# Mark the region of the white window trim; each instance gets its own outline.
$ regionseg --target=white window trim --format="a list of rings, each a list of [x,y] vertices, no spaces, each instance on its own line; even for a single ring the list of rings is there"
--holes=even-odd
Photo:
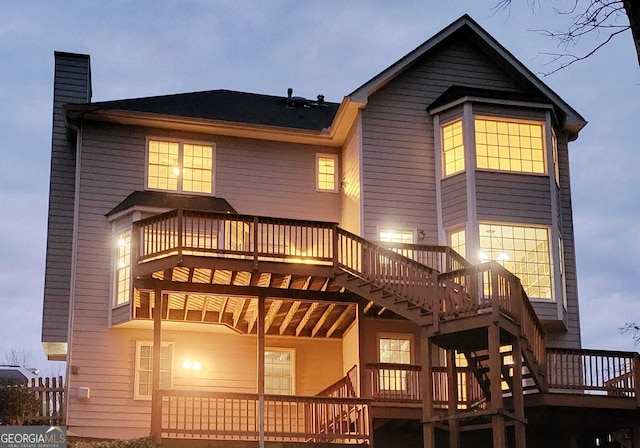
[[[291,388],[290,395],[295,395],[296,389],[296,352],[294,348],[278,347],[265,347],[265,352],[271,351],[278,352],[287,352],[290,354],[291,366]],[[276,394],[273,392],[267,392],[265,389],[265,394]],[[265,379],[266,377],[266,363],[265,365]]]
[[[136,343],[134,370],[134,381],[133,385],[134,391],[134,400],[139,400],[148,401],[153,398],[149,395],[142,395],[138,393],[138,384],[140,377],[140,365],[139,358],[140,348],[143,346],[150,346],[153,351],[153,341],[147,341],[137,340]],[[160,345],[163,347],[170,347],[171,349],[170,383],[170,388],[173,388],[174,367],[173,362],[175,357],[174,344],[173,342],[164,342]]]
[[[315,162],[315,184],[317,192],[330,193],[337,193],[339,185],[339,162],[337,154],[323,153],[316,153]],[[334,160],[335,175],[334,176],[334,189],[321,189],[319,185],[319,161],[321,157],[330,159]]]
[[[410,350],[410,365],[415,364],[415,351],[414,334],[410,333],[376,333],[376,347],[377,359],[378,363],[381,363],[380,358],[380,339],[388,339],[409,340]]]
[[[470,147],[466,132],[467,127],[465,114],[464,113],[439,124],[439,131],[437,135],[438,144],[435,148],[439,148],[440,168],[441,179],[447,179],[469,171],[468,159],[469,147]],[[445,160],[446,160],[444,153],[444,139],[443,132],[445,127],[458,121],[461,123],[462,128],[463,150],[463,160],[464,168],[461,170],[450,174],[446,174]],[[475,156],[475,148],[473,148],[473,153]]]
[[[215,196],[215,186],[217,164],[216,161],[216,144],[212,142],[184,139],[180,139],[152,136],[147,136],[145,144],[145,166],[144,189],[146,191],[155,191],[168,192],[180,194],[207,196]],[[172,190],[152,188],[148,187],[149,165],[149,144],[151,140],[174,143],[179,144],[179,161],[182,167],[183,144],[190,144],[208,146],[212,147],[212,189],[211,193],[187,191],[183,191],[182,186],[182,179],[178,184],[178,190]]]

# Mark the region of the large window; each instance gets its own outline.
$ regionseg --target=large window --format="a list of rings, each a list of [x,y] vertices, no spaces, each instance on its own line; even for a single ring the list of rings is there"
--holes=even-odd
[[[411,337],[379,337],[379,363],[406,364],[411,364]],[[407,371],[399,369],[381,369],[380,373],[379,386],[380,390],[391,391],[406,391],[408,388]]]
[[[498,262],[520,279],[526,293],[531,298],[553,299],[551,269],[549,237],[549,228],[541,227],[481,223],[479,227],[480,239],[480,257],[481,261],[493,260]]]
[[[442,126],[442,139],[444,175],[447,176],[463,171],[465,169],[463,135],[463,129],[462,120],[458,120]]]
[[[127,230],[119,234],[116,241],[115,256],[115,295],[114,306],[122,305],[129,302],[131,289],[131,231]]]
[[[505,121],[487,118],[475,117],[475,133],[477,168],[483,169],[542,174],[546,173],[543,138],[543,127],[542,123]]]
[[[213,146],[209,145],[174,141],[165,141],[150,139],[148,145],[147,188],[180,192],[213,193]]]
[[[295,382],[294,371],[294,349],[266,349],[265,354],[265,393],[270,394],[275,394],[292,395],[295,393],[294,386]]]
[[[152,377],[153,379],[153,343],[145,341],[136,341],[136,348],[135,376],[134,385],[134,399],[147,400],[151,400],[153,389]],[[172,344],[164,344],[161,348],[160,365],[160,389],[167,389],[171,387],[172,369]]]
[[[338,191],[338,160],[336,155],[328,154],[316,154],[316,187],[318,191],[325,191],[334,192]]]

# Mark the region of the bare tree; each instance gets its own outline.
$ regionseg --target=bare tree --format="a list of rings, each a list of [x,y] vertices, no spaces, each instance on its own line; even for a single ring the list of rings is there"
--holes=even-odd
[[[19,347],[12,347],[9,349],[5,350],[4,354],[2,358],[2,363],[9,365],[14,365],[26,367],[31,367],[32,359],[32,355],[23,348]]]
[[[534,30],[558,40],[558,46],[563,49],[563,53],[542,53],[552,57],[551,64],[558,64],[546,74],[550,74],[560,70],[574,63],[588,58],[616,37],[630,30],[635,47],[639,66],[640,66],[640,0],[571,0],[571,5],[565,10],[554,8],[556,13],[570,17],[571,23],[565,30],[553,31],[545,29]],[[595,37],[597,41],[588,50],[579,54],[573,54],[569,52],[586,36]],[[494,8],[498,11],[510,10],[512,0],[500,0]],[[527,0],[528,5],[533,9],[540,5],[540,0]]]
[[[632,337],[635,344],[638,345],[640,342],[640,323],[633,321],[635,322],[628,322],[623,326],[619,328],[621,334],[630,334]]]

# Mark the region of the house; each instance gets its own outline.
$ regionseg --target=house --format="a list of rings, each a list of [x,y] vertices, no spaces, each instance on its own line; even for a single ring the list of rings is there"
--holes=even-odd
[[[71,433],[88,437],[124,438],[151,435],[164,446],[267,446],[271,443],[427,447],[460,446],[525,447],[640,446],[640,363],[638,353],[597,351],[581,348],[568,150],[587,121],[468,16],[463,16],[344,98],[341,103],[297,97],[291,90],[279,97],[222,90],[91,103],[90,56],[56,52],[55,67],[51,178],[42,339],[48,358],[67,361],[69,397],[65,420]]]

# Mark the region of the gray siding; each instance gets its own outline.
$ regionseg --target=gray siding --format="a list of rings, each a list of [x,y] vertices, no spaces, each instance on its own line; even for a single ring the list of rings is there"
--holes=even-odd
[[[73,102],[89,102],[91,94],[90,67],[89,57],[62,53],[55,53],[55,79],[53,97],[53,121],[47,240],[47,248],[44,291],[42,334],[42,342],[66,342],[68,329],[74,211],[76,154],[75,153],[75,142],[68,142],[64,123],[63,104]]]
[[[538,224],[550,226],[552,222],[551,215],[551,200],[548,176],[527,175],[482,171],[476,171],[476,194],[477,214],[479,221],[500,221]]]
[[[467,185],[465,173],[461,173],[442,180],[441,185],[442,209],[442,217],[443,225],[444,229],[467,222]]]
[[[365,237],[377,239],[377,227],[394,225],[404,228],[423,228],[426,233],[425,244],[438,242],[438,234],[436,210],[435,165],[433,123],[425,108],[453,84],[508,90],[518,90],[512,79],[479,51],[470,41],[461,38],[444,44],[441,48],[423,59],[371,96],[362,114],[363,132],[363,177],[362,192],[364,211]]]
[[[359,123],[356,123],[351,130],[345,142],[342,154],[342,179],[345,181],[341,190],[342,196],[342,215],[340,223],[343,228],[351,232],[359,235],[362,231],[361,226],[360,206],[361,202],[360,153]]]

